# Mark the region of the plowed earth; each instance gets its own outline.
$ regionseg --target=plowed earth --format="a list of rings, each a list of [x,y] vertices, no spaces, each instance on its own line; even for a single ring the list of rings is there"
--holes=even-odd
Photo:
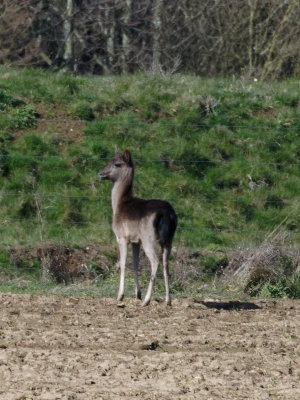
[[[118,306],[114,299],[108,299],[0,294],[1,309],[0,342],[0,398],[5,400],[16,399],[70,400],[133,399],[258,399],[300,399],[300,301],[259,302],[249,303],[196,302],[192,300],[174,300],[172,308],[166,308],[164,304],[154,301],[146,308],[141,308],[134,299]]]

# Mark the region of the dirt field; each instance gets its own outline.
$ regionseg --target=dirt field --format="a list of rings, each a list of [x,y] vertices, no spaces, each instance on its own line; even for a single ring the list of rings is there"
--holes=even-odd
[[[118,307],[115,299],[104,299],[0,294],[1,309],[0,338],[0,398],[5,400],[16,399],[52,399],[83,400],[98,399],[229,399],[283,399],[300,400],[300,301],[289,301],[244,303],[196,302],[192,300],[174,300],[173,308],[166,308],[164,304],[153,301],[148,308],[142,309],[135,300],[131,300],[122,307]]]

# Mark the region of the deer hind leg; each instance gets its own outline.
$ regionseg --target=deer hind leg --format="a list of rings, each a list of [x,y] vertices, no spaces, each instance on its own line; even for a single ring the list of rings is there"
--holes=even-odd
[[[171,299],[169,287],[169,278],[170,278],[168,262],[171,250],[171,249],[170,245],[169,247],[163,247],[162,251],[163,265],[163,269],[165,285],[166,295],[166,304],[169,306],[171,306]]]
[[[126,261],[127,255],[127,243],[125,239],[119,239],[118,241],[120,256],[119,269],[120,267],[120,282],[118,294],[117,299],[118,301],[122,301],[124,297],[125,276]]]
[[[132,243],[133,264],[133,265],[136,290],[136,297],[139,299],[141,299],[141,290],[139,285],[138,272],[139,260],[139,256],[140,244],[138,243]]]
[[[147,292],[143,301],[142,306],[144,306],[148,305],[151,299],[152,291],[155,280],[159,262],[155,249],[155,243],[154,241],[152,242],[143,242],[143,247],[146,255],[150,262],[151,266],[151,276]]]

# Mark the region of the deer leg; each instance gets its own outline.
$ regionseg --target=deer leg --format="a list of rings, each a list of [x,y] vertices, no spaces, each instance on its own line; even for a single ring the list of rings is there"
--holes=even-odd
[[[126,262],[127,254],[127,244],[126,240],[122,239],[121,238],[118,242],[120,255],[120,260],[119,264],[120,272],[120,282],[117,300],[121,302],[124,297],[125,275]]]
[[[133,265],[136,290],[136,297],[139,299],[141,299],[141,290],[139,284],[138,275],[139,257],[140,244],[138,243],[132,243],[133,264]]]
[[[143,246],[145,253],[149,260],[151,265],[151,276],[147,292],[143,301],[142,306],[144,306],[148,305],[151,299],[151,296],[153,287],[155,280],[159,262],[157,255],[155,251],[155,243],[143,243]]]
[[[171,248],[169,247],[164,247],[163,250],[162,254],[163,262],[163,269],[165,285],[166,295],[166,303],[169,307],[171,304],[171,299],[169,287],[169,280],[170,276],[169,271],[168,261],[170,254]]]

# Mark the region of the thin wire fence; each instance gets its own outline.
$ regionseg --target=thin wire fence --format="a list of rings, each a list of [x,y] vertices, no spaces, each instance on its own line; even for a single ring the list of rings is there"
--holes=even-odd
[[[243,160],[239,160],[235,161],[229,160],[212,159],[208,160],[186,160],[167,158],[162,157],[161,159],[155,159],[135,158],[135,163],[173,163],[178,165],[199,164],[207,164],[212,165],[216,164],[229,165],[239,165],[247,163],[247,165],[252,166],[274,166],[295,167],[300,166],[300,163],[296,162],[270,162],[250,161],[245,158]],[[55,156],[43,155],[30,155],[22,154],[15,152],[17,153],[4,154],[0,154],[0,158],[9,159],[13,162],[15,158],[32,159],[42,160],[45,159],[55,159],[71,163],[77,160],[83,160],[90,161],[88,160],[99,161],[107,161],[111,158],[109,157],[87,156],[75,155],[68,157]],[[58,169],[60,167],[53,167],[54,169]]]
[[[249,229],[240,229],[214,227],[188,226],[183,225],[179,224],[177,230],[179,232],[188,232],[192,231],[203,232],[209,232],[232,233],[249,233]],[[110,224],[106,221],[104,224],[103,220],[95,221],[96,220],[66,221],[61,219],[53,220],[42,219],[43,224],[65,224],[67,229],[72,225],[94,225],[100,228],[103,227],[110,229]],[[41,220],[38,218],[4,218],[0,220],[0,224],[19,223],[27,223],[31,222],[41,224]],[[251,230],[251,234],[266,234],[270,233],[270,230],[264,229],[255,229]],[[299,235],[300,232],[290,231],[288,235]]]
[[[111,197],[107,195],[99,195],[95,194],[85,195],[71,195],[54,192],[50,193],[26,192],[14,192],[0,192],[0,201],[6,197],[23,197],[27,198],[33,196],[36,198],[48,198],[81,199],[106,199],[110,201]],[[220,204],[235,203],[245,203],[244,199],[207,199],[203,196],[198,195],[194,197],[189,195],[188,200],[197,200],[202,203],[216,203]],[[296,200],[295,201],[287,200],[283,200],[261,199],[269,204],[279,204],[283,205],[294,204]],[[163,197],[167,201],[172,201],[181,202],[187,200],[187,196],[183,197]],[[155,193],[152,198],[156,198]]]
[[[102,125],[118,125],[141,126],[163,126],[167,127],[204,128],[212,129],[213,128],[217,128],[218,126],[225,127],[232,129],[244,129],[255,130],[274,131],[274,129],[278,129],[284,131],[293,131],[300,132],[300,126],[291,126],[290,127],[291,123],[284,124],[264,125],[247,125],[241,124],[239,125],[235,124],[221,123],[213,126],[209,124],[205,123],[167,122],[154,120],[149,122],[143,121],[127,121],[129,120],[110,121],[95,119],[98,123],[100,120]],[[91,123],[90,121],[79,119],[59,118],[51,119],[41,118],[31,120],[32,124],[39,122],[46,123],[55,123],[59,122],[66,123]],[[15,122],[19,122],[19,118],[0,116],[0,120]]]
[[[249,161],[244,157],[242,161],[223,160],[217,159],[207,160],[198,159],[186,160],[167,158],[163,156],[159,159],[135,159],[137,163],[141,162],[146,163],[172,163],[184,166],[190,164],[227,165],[269,166],[282,167],[300,167],[300,162],[277,162]],[[84,219],[76,221],[65,221],[61,219],[54,220],[43,218],[10,218],[2,217],[0,220],[2,227],[8,224],[28,224],[33,223],[44,227],[43,229],[49,225],[60,225],[66,229],[72,226],[76,227],[87,226],[95,226],[109,230],[109,223],[101,221]],[[80,199],[84,200],[95,199],[101,199],[110,200],[110,196],[106,195],[100,195],[96,193],[88,194],[71,194],[52,192],[47,193],[31,191],[32,192],[5,192],[3,189],[0,193],[0,202],[6,198],[26,198],[33,196],[37,199],[57,198],[70,199]],[[213,129],[218,127],[202,123],[175,123],[155,121],[147,123],[143,121],[103,121],[102,119],[101,124],[109,126],[128,126],[137,127],[148,126],[155,127],[165,126],[169,127]],[[102,161],[107,161],[110,157],[89,156],[78,154],[72,156],[19,154],[17,148],[10,154],[0,153],[0,159],[9,159],[14,163],[14,157],[35,160],[59,159],[71,163],[76,159]],[[262,125],[253,125],[221,124],[222,127],[226,127],[230,129],[241,129],[254,131],[270,132],[276,129],[280,132],[280,137],[273,140],[279,143],[286,138],[288,134],[294,133],[296,138],[298,137],[297,133],[300,132],[300,126],[290,126],[276,125],[272,126]],[[187,232],[202,233],[209,232],[219,234],[241,234],[245,235],[249,233],[249,229],[196,226],[187,226],[179,224],[177,235],[177,242],[179,245],[184,235]],[[198,201],[205,203],[218,204],[223,207],[227,204],[234,204],[245,203],[244,199],[206,199],[203,194],[199,200],[199,196],[189,197],[189,200]],[[79,119],[65,119],[61,118],[51,119],[41,118],[32,122],[43,123],[74,123],[87,124],[87,121]],[[260,199],[268,204],[279,205],[290,205],[295,204],[296,200],[284,200]],[[255,235],[263,235],[262,239],[270,233],[270,230],[257,229],[250,232]],[[179,204],[184,202],[187,198],[178,196],[165,199],[169,201],[174,201]],[[298,238],[300,233],[296,230],[290,230],[287,234],[291,237]],[[10,249],[14,246],[10,243],[1,243],[0,248]],[[0,119],[13,122],[19,120],[16,118],[9,118],[0,116]],[[233,247],[221,246],[223,251],[233,251]],[[108,245],[107,241],[102,241],[97,238],[97,244]],[[195,242],[194,247],[201,247],[202,243]],[[257,139],[257,143],[261,142],[264,138]],[[48,239],[45,235],[45,243]],[[75,189],[70,184],[70,188]]]
[[[110,243],[108,240],[98,239],[92,245],[84,244],[73,247],[67,242],[61,243],[53,242],[49,240],[33,244],[6,243],[0,244],[0,252],[5,250],[11,258],[11,265],[0,261],[0,271],[7,273],[11,267],[16,273],[29,272],[42,272],[40,264],[31,265],[26,262],[26,254],[32,254],[30,260],[35,258],[34,254],[38,254],[40,249],[42,256],[47,256],[47,249],[56,249],[59,255],[62,249],[67,249],[70,256],[72,252],[79,251],[86,255],[86,260],[81,264],[82,272],[87,272],[89,263],[95,264],[94,256],[96,251],[105,255],[105,249],[111,252],[112,250],[117,258],[118,254],[118,247],[115,238],[112,237]],[[241,244],[233,246],[226,246],[222,245],[219,249],[201,251],[203,243],[200,241],[189,248],[186,245],[179,229],[176,233],[172,251],[172,263],[189,263],[198,265],[198,275],[200,274],[199,263],[203,266],[204,258],[218,255],[220,261],[224,263],[223,268],[227,265],[230,260],[234,260],[236,257],[243,261],[243,254],[248,256],[255,253],[258,249],[249,245]],[[201,274],[213,276],[222,273],[222,265],[217,272],[208,270],[202,270]],[[266,239],[272,237],[272,232],[268,231],[259,231],[259,233],[264,233],[264,236],[258,245],[262,245]],[[143,270],[150,263],[143,256],[140,262],[140,266]],[[20,265],[14,265],[15,259],[14,254],[18,257],[18,253],[20,257]],[[93,255],[89,255],[89,251],[93,247]],[[241,233],[241,231],[233,230],[233,232]],[[129,262],[127,267],[131,268]],[[131,255],[129,251],[129,259]],[[282,247],[282,244],[277,245]]]

